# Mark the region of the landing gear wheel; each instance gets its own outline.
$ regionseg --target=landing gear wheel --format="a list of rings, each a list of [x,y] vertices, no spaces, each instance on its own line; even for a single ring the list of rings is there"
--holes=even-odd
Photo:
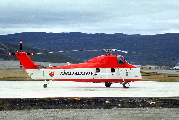
[[[108,87],[112,86],[111,85],[111,82],[105,82],[105,86]]]
[[[47,86],[47,84],[44,84],[43,87],[46,88]]]
[[[123,88],[128,88],[130,87],[126,87],[129,86],[129,83],[127,82],[123,82]],[[128,84],[127,86],[125,85]]]

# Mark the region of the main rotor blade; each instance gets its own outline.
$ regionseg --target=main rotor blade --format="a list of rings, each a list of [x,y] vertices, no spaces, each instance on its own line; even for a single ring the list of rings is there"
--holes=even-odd
[[[43,52],[37,53],[33,53],[36,54],[47,54],[56,53],[60,53],[58,52],[60,51],[56,52],[50,51],[52,52],[41,53]]]
[[[45,54],[43,53],[35,53],[38,54]]]
[[[8,53],[8,55],[15,55],[15,53]]]
[[[27,53],[27,55],[35,55],[35,53]]]
[[[177,60],[174,58],[170,58],[157,56],[152,54],[139,53],[136,54],[138,54],[150,56],[161,58],[162,58],[173,60]],[[135,52],[129,51],[125,51],[117,50],[118,51],[126,53],[137,53]],[[179,61],[178,59],[177,61]]]
[[[100,51],[98,50],[71,50],[74,51]]]
[[[71,52],[69,51],[57,51],[60,52]]]
[[[128,51],[122,51],[120,52],[128,53]]]

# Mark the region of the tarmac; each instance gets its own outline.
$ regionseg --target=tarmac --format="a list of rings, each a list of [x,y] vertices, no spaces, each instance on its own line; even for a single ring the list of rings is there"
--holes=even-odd
[[[121,84],[119,83],[113,83],[110,88],[106,88],[104,83],[89,83],[81,82],[61,81],[51,81],[47,88],[43,88],[43,84],[47,83],[44,81],[0,81],[0,98],[45,98],[66,97],[178,97],[179,95],[179,82],[163,82],[147,81],[143,81],[131,82],[129,88],[123,88]]]
[[[57,81],[51,81],[47,88],[43,88],[43,84],[47,83],[44,81],[0,81],[0,119],[5,120],[10,120],[19,119],[23,120],[30,119],[34,119],[38,120],[45,119],[49,120],[54,119],[62,119],[85,120],[92,120],[99,119],[108,120],[112,119],[127,120],[134,120],[138,119],[145,120],[153,119],[157,120],[166,119],[179,119],[179,107],[178,109],[179,104],[178,100],[179,96],[179,82],[165,82],[145,81],[131,82],[129,88],[123,88],[121,84],[117,83],[112,84],[110,88],[105,87],[104,83],[93,83],[69,82],[65,81],[61,82]]]

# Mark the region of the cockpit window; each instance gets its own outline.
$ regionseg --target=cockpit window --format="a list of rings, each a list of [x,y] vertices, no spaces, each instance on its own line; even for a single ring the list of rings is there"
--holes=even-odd
[[[122,56],[121,55],[117,55],[117,58],[118,64],[125,64],[124,61],[123,59],[125,58],[122,59]]]

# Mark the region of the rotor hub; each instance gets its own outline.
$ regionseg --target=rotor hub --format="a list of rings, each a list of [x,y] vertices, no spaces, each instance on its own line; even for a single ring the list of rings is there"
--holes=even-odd
[[[103,50],[107,52],[107,55],[113,55],[111,54],[117,50],[115,49],[105,49]]]

